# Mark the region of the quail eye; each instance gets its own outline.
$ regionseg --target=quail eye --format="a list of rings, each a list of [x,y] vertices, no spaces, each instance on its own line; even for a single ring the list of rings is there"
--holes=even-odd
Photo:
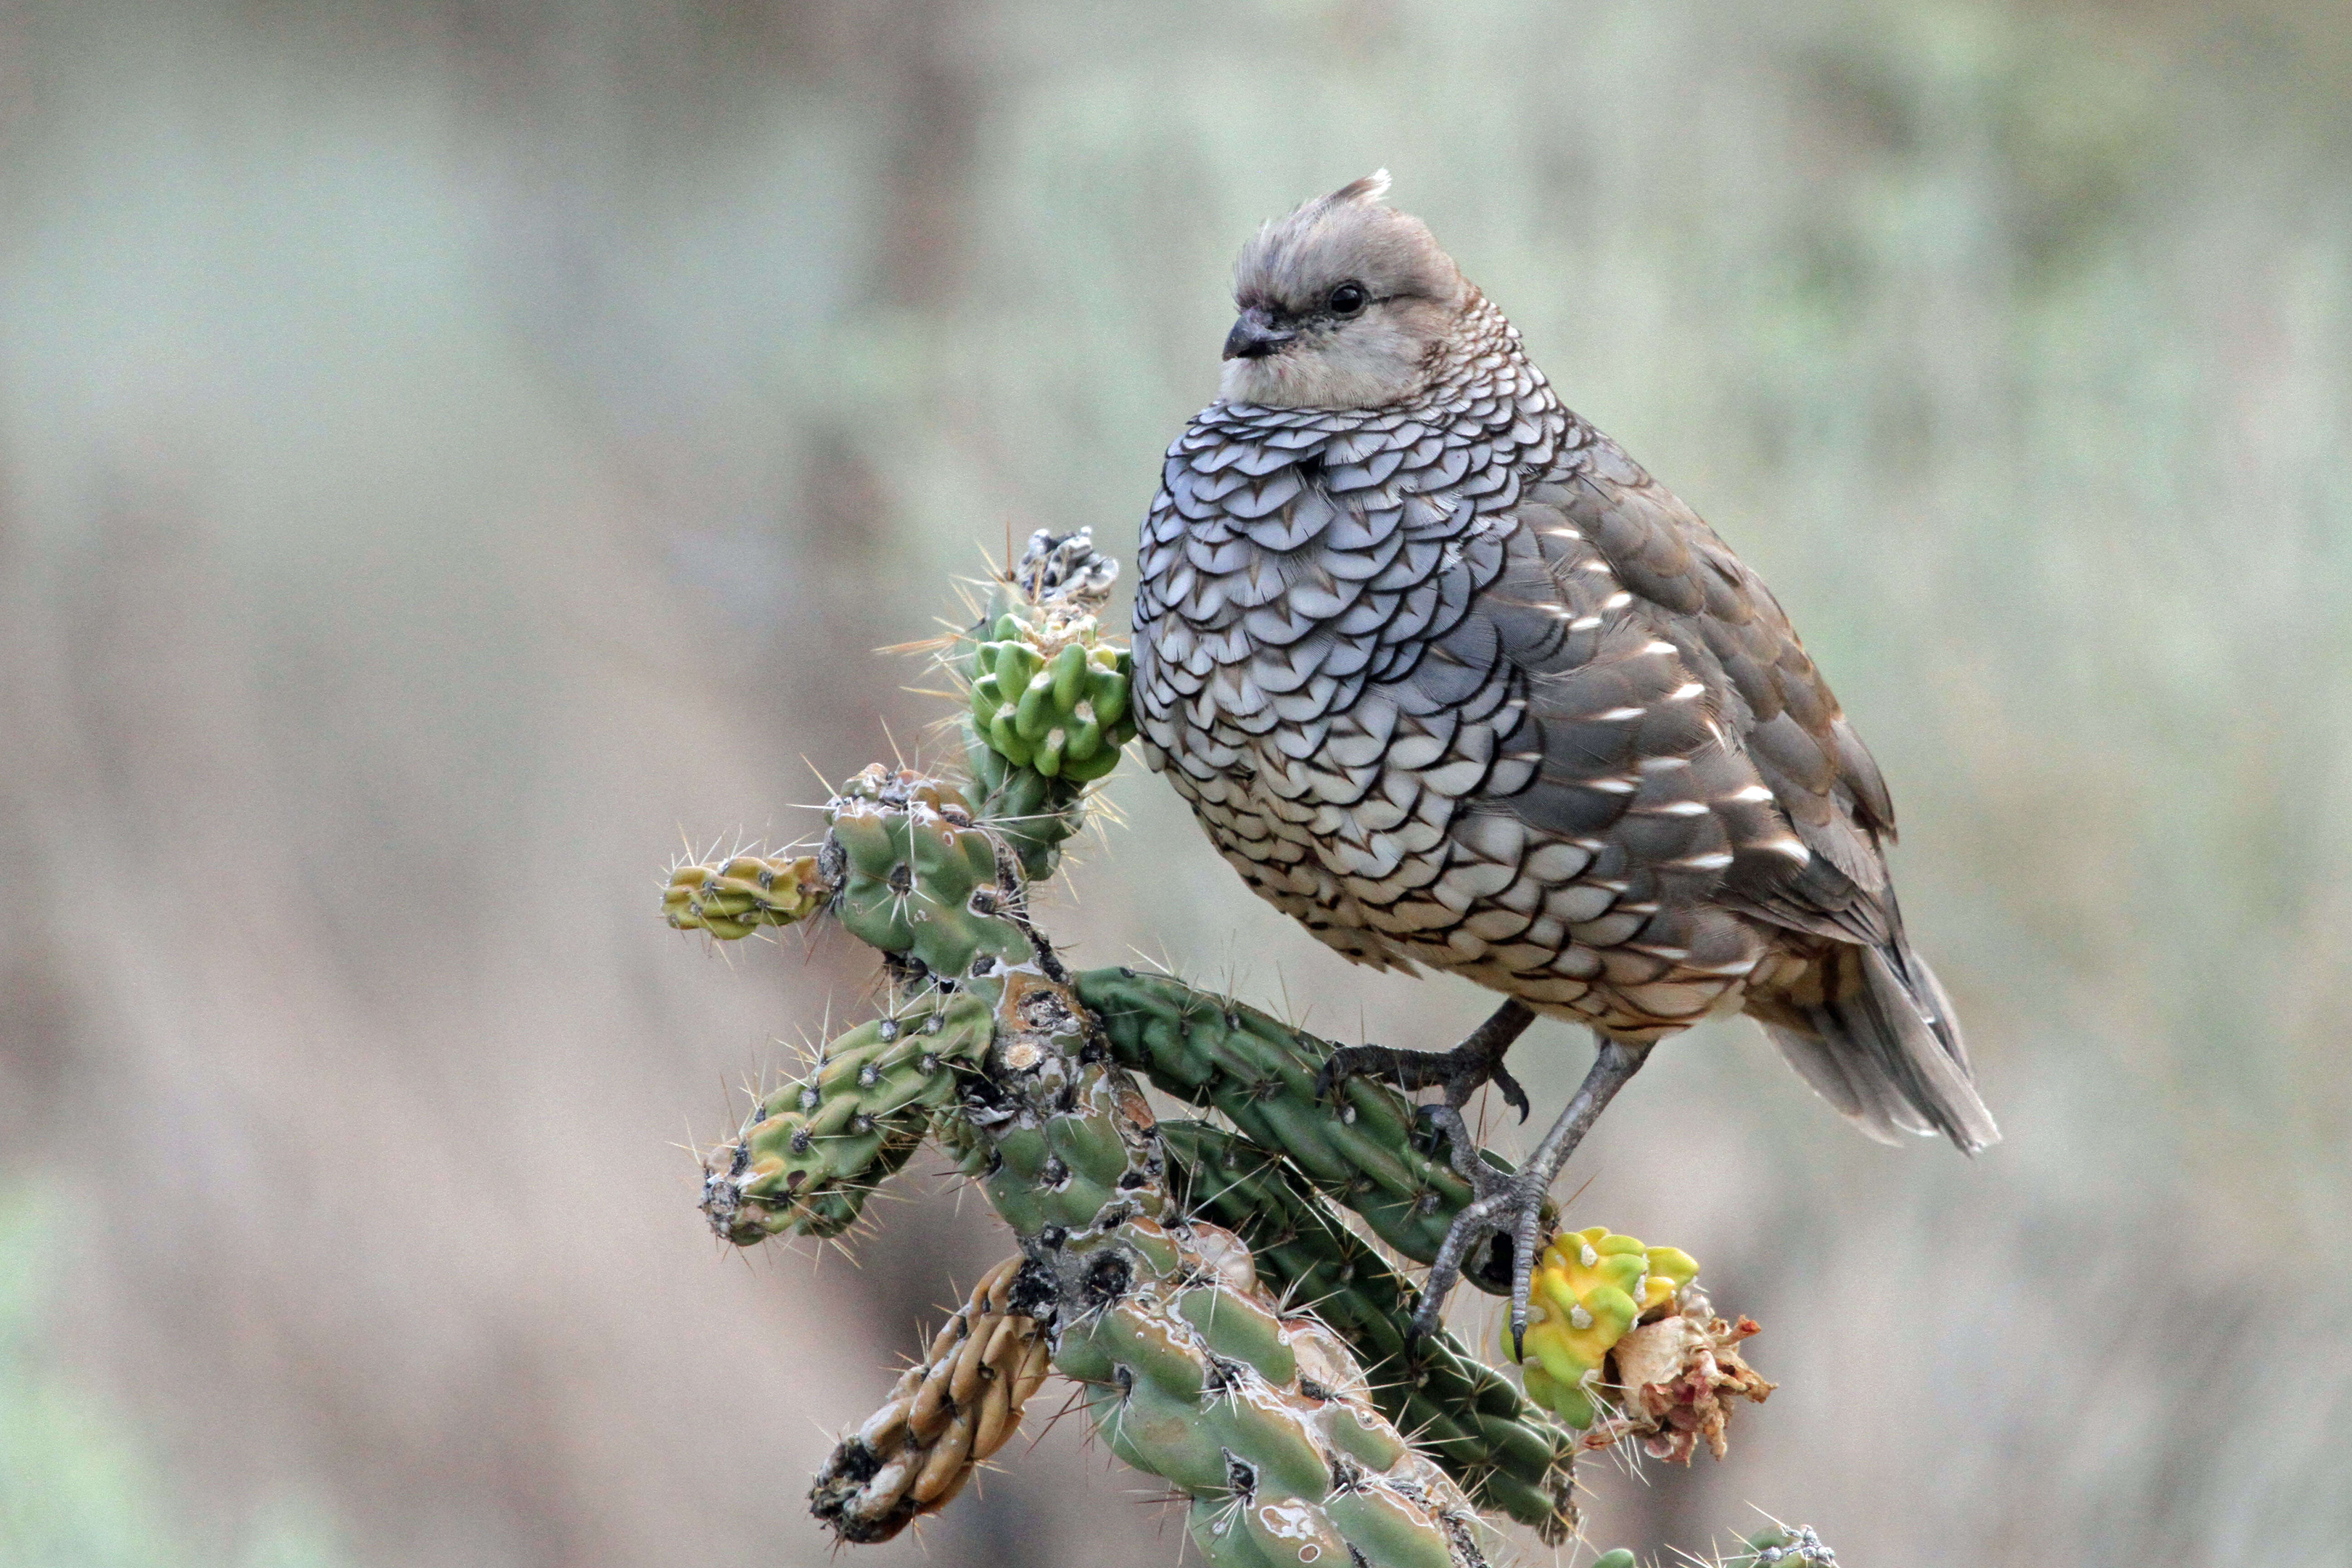
[[[1350,280],[1336,286],[1328,296],[1328,306],[1333,313],[1340,315],[1352,315],[1363,309],[1369,299],[1368,292],[1360,283]]]

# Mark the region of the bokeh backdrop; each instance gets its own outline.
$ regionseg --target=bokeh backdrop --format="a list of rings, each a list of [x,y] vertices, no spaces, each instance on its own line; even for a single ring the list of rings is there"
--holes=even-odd
[[[858,1258],[722,1254],[700,1226],[689,1144],[731,1126],[745,1084],[866,997],[869,969],[845,940],[716,951],[655,918],[666,865],[686,845],[809,831],[823,777],[930,744],[921,668],[869,651],[931,633],[959,574],[1033,529],[1086,526],[1124,555],[1171,434],[1213,390],[1230,254],[1258,220],[1377,165],[1518,323],[1563,395],[1697,506],[1776,584],[1882,759],[1904,812],[1906,910],[1958,996],[2008,1142],[1979,1159],[1865,1143],[1813,1100],[1746,1023],[1711,1026],[1666,1047],[1571,1169],[1575,1217],[1688,1247],[1783,1387],[1717,1466],[1587,1469],[1600,1542],[1701,1549],[1770,1513],[1815,1524],[1852,1564],[2301,1565],[2350,1563],[2352,817],[2352,12],[2317,0],[2043,5],[1855,0],[1205,0],[1176,6],[1024,0],[15,0],[0,23],[0,1562],[26,1568],[527,1568],[827,1562],[802,1501],[809,1469],[1003,1240],[941,1181],[907,1183]],[[1244,895],[1159,782],[1135,767],[1055,920],[1090,963],[1145,953],[1350,1038],[1443,1045],[1485,1010],[1468,986],[1358,975]],[[1181,1524],[1069,1420],[913,1540],[851,1554],[873,1565],[1172,1564]],[[1554,1025],[1520,1047],[1538,1102],[1564,1096],[1588,1047]]]

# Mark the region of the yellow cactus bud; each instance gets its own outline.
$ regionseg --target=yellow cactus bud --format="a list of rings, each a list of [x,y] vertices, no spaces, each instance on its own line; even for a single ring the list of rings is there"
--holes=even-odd
[[[703,930],[722,940],[738,940],[761,925],[784,926],[805,919],[823,909],[832,895],[812,856],[779,859],[740,855],[719,866],[683,865],[674,868],[663,898],[664,915],[673,928]]]
[[[1643,1319],[1670,1310],[1680,1290],[1696,1277],[1699,1265],[1685,1253],[1673,1247],[1649,1247],[1637,1239],[1597,1226],[1559,1235],[1544,1251],[1532,1281],[1530,1321],[1523,1339],[1528,1394],[1580,1430],[1591,1426],[1599,1415],[1591,1392],[1610,1350]],[[1504,1349],[1511,1349],[1507,1323],[1503,1331]]]

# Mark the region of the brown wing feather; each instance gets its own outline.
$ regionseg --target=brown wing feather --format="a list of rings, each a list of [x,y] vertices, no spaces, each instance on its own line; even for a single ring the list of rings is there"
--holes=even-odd
[[[1726,899],[1774,923],[1848,942],[1885,943],[1900,931],[1881,843],[1893,837],[1894,815],[1883,777],[1770,591],[1688,507],[1605,440],[1574,487],[1566,511],[1709,691],[1716,712],[1805,853],[1801,858],[1781,842],[1740,842],[1724,890]]]

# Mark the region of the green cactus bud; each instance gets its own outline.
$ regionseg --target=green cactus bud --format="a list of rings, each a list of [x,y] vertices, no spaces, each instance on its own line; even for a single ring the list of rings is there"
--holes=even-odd
[[[1090,755],[1074,758],[1066,752],[1059,777],[1072,784],[1081,785],[1105,777],[1114,770],[1122,754],[1117,747],[1105,742],[1097,744]]]
[[[1008,702],[1002,705],[989,720],[986,735],[989,745],[1015,766],[1026,766],[1033,754],[1025,738],[1020,733],[1016,706]]]
[[[1052,684],[1051,700],[1057,710],[1066,714],[1074,712],[1078,703],[1087,695],[1087,650],[1076,641],[1064,646],[1050,662],[1049,670]]]
[[[1061,711],[1054,702],[1055,682],[1050,671],[1040,669],[1027,683],[1017,700],[1014,728],[1023,740],[1034,742],[1041,740]]]
[[[1128,700],[1130,678],[1129,657],[1122,649],[1118,666],[1114,668],[1098,672],[1092,683],[1092,700],[1097,719],[1114,733],[1123,731],[1125,736],[1131,737],[1134,729],[1129,721]]]
[[[1042,661],[1039,650],[1028,639],[1024,632],[1014,639],[996,643],[991,649],[992,668],[1007,695],[1025,692]]]
[[[1591,1568],[1637,1568],[1637,1558],[1630,1549],[1619,1548],[1606,1552],[1595,1559]]]
[[[1076,604],[1050,602],[1017,606],[997,615],[947,660],[971,683],[968,750],[981,818],[997,828],[1015,848],[1026,874],[1034,879],[1051,873],[1056,847],[1077,830],[1083,786],[1110,773],[1134,729],[1127,709],[1131,659],[1125,649],[1104,641],[1095,616]],[[1032,777],[1029,788],[1015,788],[1022,775]]]

